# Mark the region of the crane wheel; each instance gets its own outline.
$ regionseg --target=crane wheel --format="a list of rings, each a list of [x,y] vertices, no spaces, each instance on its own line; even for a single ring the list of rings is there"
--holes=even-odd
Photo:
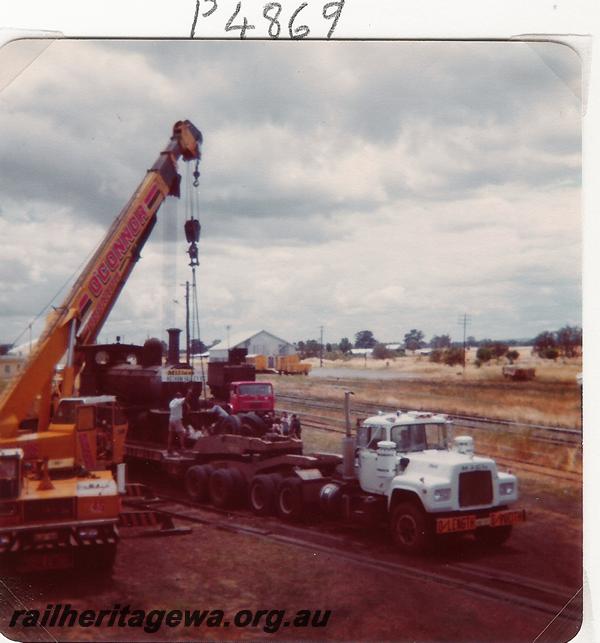
[[[390,529],[392,537],[396,545],[402,552],[411,554],[422,553],[428,550],[431,545],[432,537],[432,532],[428,525],[424,511],[415,503],[411,502],[400,502],[392,509],[390,517]]]
[[[289,477],[282,480],[277,489],[276,504],[276,510],[279,517],[285,520],[292,521],[299,521],[304,517],[305,513],[302,491],[302,481],[298,478]]]
[[[194,465],[187,470],[185,474],[185,488],[189,498],[194,501],[199,502],[204,502],[208,499],[209,491],[209,483],[211,471],[210,467],[206,465]]]

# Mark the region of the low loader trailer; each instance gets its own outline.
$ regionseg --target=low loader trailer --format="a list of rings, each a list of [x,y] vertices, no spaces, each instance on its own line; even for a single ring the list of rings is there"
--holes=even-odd
[[[499,471],[493,458],[475,455],[472,437],[459,435],[450,441],[450,420],[445,415],[413,411],[380,414],[366,419],[358,427],[356,435],[351,435],[347,401],[347,433],[343,441],[343,455],[322,453],[302,454],[302,441],[270,433],[258,438],[227,434],[199,437],[191,447],[175,454],[148,445],[128,443],[127,455],[139,461],[158,463],[163,471],[183,481],[189,497],[194,501],[211,503],[220,508],[248,506],[257,516],[276,515],[284,520],[298,521],[309,515],[329,521],[355,522],[378,529],[386,522],[396,546],[404,553],[420,553],[429,550],[440,536],[470,534],[487,546],[501,546],[510,536],[514,525],[525,520],[524,510],[511,508],[518,499],[518,480],[513,474]]]

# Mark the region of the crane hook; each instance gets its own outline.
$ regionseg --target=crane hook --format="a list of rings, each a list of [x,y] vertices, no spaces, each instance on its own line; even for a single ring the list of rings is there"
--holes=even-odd
[[[193,184],[194,188],[199,186],[199,179],[200,173],[198,167],[199,169],[199,159],[197,159],[196,162],[195,169],[193,173],[194,179]]]

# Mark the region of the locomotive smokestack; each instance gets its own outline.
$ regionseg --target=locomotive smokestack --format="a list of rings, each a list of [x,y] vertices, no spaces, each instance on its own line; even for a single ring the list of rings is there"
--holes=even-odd
[[[169,334],[168,351],[167,364],[178,364],[180,361],[180,337],[181,329],[175,328],[171,328],[166,330]]]

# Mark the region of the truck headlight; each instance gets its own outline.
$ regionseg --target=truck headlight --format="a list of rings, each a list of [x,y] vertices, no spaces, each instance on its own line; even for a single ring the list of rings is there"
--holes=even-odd
[[[78,533],[79,537],[83,539],[89,539],[98,537],[99,531],[97,528],[89,527],[87,528],[79,528]]]
[[[435,502],[447,501],[450,500],[452,489],[450,488],[442,488],[440,489],[435,489],[433,494],[433,498]]]
[[[513,495],[515,491],[515,484],[512,480],[511,482],[504,482],[500,483],[499,488],[500,495],[506,496],[511,495]]]

